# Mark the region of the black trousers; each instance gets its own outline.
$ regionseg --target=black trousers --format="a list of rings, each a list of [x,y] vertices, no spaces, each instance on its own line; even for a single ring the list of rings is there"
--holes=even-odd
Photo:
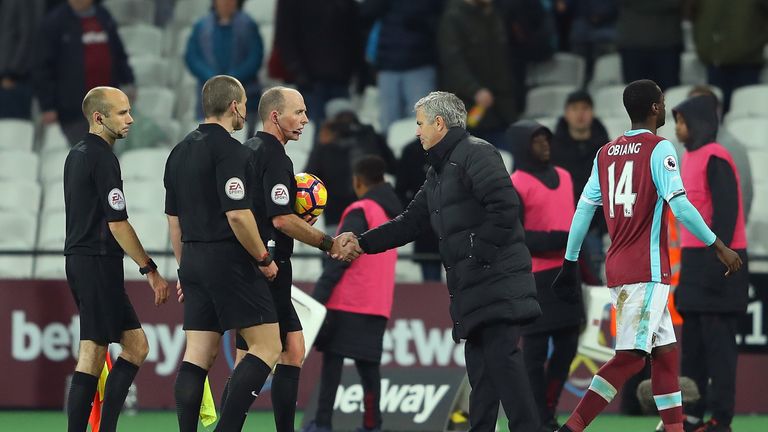
[[[466,367],[471,388],[470,399],[470,432],[495,432],[500,401],[507,416],[509,430],[517,432],[538,432],[539,420],[536,407],[528,380],[522,353],[518,346],[520,335],[520,326],[507,323],[494,323],[473,331],[466,341],[465,350]]]
[[[718,424],[730,425],[734,415],[736,371],[738,353],[735,338],[739,314],[695,313],[688,312],[683,314],[681,361],[681,375],[686,376],[695,381],[701,394],[701,399],[695,404],[685,405],[684,410],[686,415],[703,418],[707,407]]]
[[[546,424],[554,419],[556,408],[564,385],[569,373],[571,363],[577,352],[580,326],[574,326],[545,332],[527,335],[523,337],[523,351],[526,369],[541,423]],[[548,362],[549,344],[551,338],[553,347],[552,354]]]
[[[323,357],[318,404],[315,416],[315,424],[323,427],[332,428],[333,407],[336,397],[337,390],[341,380],[343,369],[344,356],[330,352],[324,352]],[[364,393],[364,403],[363,426],[367,429],[374,429],[381,428],[382,422],[380,407],[380,384],[381,380],[380,369],[380,363],[355,359],[355,364],[359,374]]]

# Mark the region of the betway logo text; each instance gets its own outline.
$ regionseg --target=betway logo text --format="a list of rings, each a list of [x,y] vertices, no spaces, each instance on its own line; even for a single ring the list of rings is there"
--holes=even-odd
[[[464,343],[455,344],[452,337],[450,328],[434,328],[426,329],[423,321],[419,319],[396,319],[392,328],[386,330],[383,341],[382,365],[395,364],[399,366],[450,366],[454,365],[465,366],[464,349]]]
[[[52,361],[63,361],[69,358],[76,358],[79,346],[79,315],[73,315],[69,324],[54,322],[47,325],[42,328],[37,323],[28,321],[25,312],[21,310],[14,310],[11,315],[11,331],[12,335],[11,352],[12,358],[19,361],[33,361],[42,356]],[[166,324],[149,324],[143,323],[142,327],[147,337],[149,348],[149,352],[146,362],[155,363],[155,371],[158,375],[166,376],[175,372],[183,352],[185,341],[184,333],[181,325],[170,326]],[[110,344],[110,351],[116,355],[119,351],[119,344]]]
[[[450,387],[448,384],[437,385],[431,384],[390,384],[390,379],[381,379],[381,387],[380,408],[382,413],[414,414],[413,421],[418,424],[424,423],[432,414],[434,410],[447,393]],[[359,384],[355,384],[345,388],[341,384],[338,389],[333,409],[347,414],[364,411],[363,394],[363,387]]]

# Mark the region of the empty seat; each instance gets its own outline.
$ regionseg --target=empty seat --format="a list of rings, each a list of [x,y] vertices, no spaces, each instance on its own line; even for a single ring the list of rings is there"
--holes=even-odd
[[[749,250],[750,254],[759,255],[768,255],[768,182],[754,182],[754,197],[748,221],[747,230],[747,236],[749,243]]]
[[[165,192],[163,186],[162,181],[158,179],[154,180],[144,180],[128,179],[124,181],[124,189],[126,204],[129,216],[132,220],[135,212],[143,213],[146,212],[162,214],[164,212],[165,198]]]
[[[199,85],[193,78],[191,82],[182,83],[177,86],[176,95],[176,104],[174,117],[182,121],[197,121],[197,105],[199,103]],[[181,65],[185,74],[189,75],[185,65]]]
[[[754,149],[750,149],[748,153],[753,182],[756,183],[768,184],[768,148],[764,148],[759,150]],[[755,190],[755,197],[757,192]]]
[[[66,237],[66,215],[62,212],[54,213],[42,213],[40,220],[40,228],[37,243],[37,249],[49,251],[63,251]]]
[[[0,211],[8,211],[26,215],[29,217],[36,217],[40,207],[41,188],[37,182],[29,181],[12,180],[14,181],[0,181]],[[5,230],[4,226],[0,225],[0,229]]]
[[[526,99],[526,107],[524,117],[528,118],[547,117],[556,117],[562,114],[567,96],[577,88],[570,85],[546,85],[548,86],[538,87],[529,90]]]
[[[167,62],[162,58],[151,56],[133,56],[128,60],[134,72],[135,83],[140,86],[157,86],[166,84],[169,76]]]
[[[551,60],[533,64],[528,67],[527,82],[528,86],[559,85],[569,85],[575,87],[583,86],[585,74],[585,62],[582,57],[574,54],[566,53],[556,53]]]
[[[316,258],[296,258],[292,259],[293,277],[294,282],[299,281],[316,283],[322,273],[322,262],[320,257]]]
[[[727,122],[726,126],[731,133],[746,147],[751,150],[768,150],[768,118],[738,118],[731,119]],[[768,171],[764,168],[768,165],[764,165],[760,167],[763,171]]]
[[[401,283],[419,283],[423,282],[423,279],[420,265],[409,259],[398,259],[395,268],[395,281]]]
[[[260,24],[271,24],[275,22],[277,0],[248,0],[243,7],[244,11],[250,15],[254,20]]]
[[[316,132],[315,122],[308,122],[304,127],[302,133],[297,141],[292,141],[287,144],[286,148],[290,147],[299,148],[303,149],[308,155],[314,145],[314,140]]]
[[[43,199],[42,210],[44,213],[57,212],[65,212],[64,192],[63,183],[48,183],[43,185]]]
[[[623,133],[631,128],[631,123],[627,115],[623,117],[599,117],[600,122],[604,125],[607,131],[609,139],[613,139],[623,134]]]
[[[174,9],[174,13],[172,23],[172,25],[178,27],[192,24],[200,18],[210,12],[211,4],[212,4],[210,0],[184,0],[184,7],[178,7],[182,5],[179,2]]]
[[[35,257],[34,269],[34,277],[37,279],[56,279],[61,280],[66,279],[65,262],[65,257],[62,255],[46,255],[42,256]]]
[[[681,55],[681,59],[680,82],[684,85],[692,85],[707,84],[706,66],[700,61],[696,52],[683,52]]]
[[[380,93],[378,87],[372,86],[367,86],[364,91],[360,100],[360,106],[357,114],[361,122],[373,126],[377,132],[381,132],[380,115]]]
[[[152,25],[144,24],[137,24],[132,26],[120,27],[118,31],[121,39],[129,56],[145,56],[149,55],[158,57],[161,56],[163,47],[163,34],[162,30]]]
[[[667,110],[667,114],[671,116],[671,111],[679,104],[686,100],[690,91],[693,89],[694,85],[682,85],[669,88],[664,93],[665,99],[665,103]],[[720,101],[722,101],[722,91],[718,87],[710,86],[708,87],[713,91]]]
[[[0,119],[0,150],[9,150],[32,151],[34,140],[34,127],[32,122],[27,120],[9,119]]]
[[[554,133],[556,127],[559,120],[559,117],[552,116],[550,117],[540,117],[533,119],[537,122],[543,126],[547,127],[548,128]]]
[[[42,158],[40,165],[40,169],[39,178],[42,183],[63,183],[64,165],[69,152],[68,150],[55,151],[57,152],[43,153]]]
[[[415,116],[394,121],[389,127],[387,133],[387,144],[392,149],[394,156],[398,159],[401,157],[403,149],[416,138],[416,130],[417,126]]]
[[[123,154],[120,159],[122,175],[124,180],[152,180],[159,181],[158,187],[162,185],[162,179],[164,175],[166,161],[169,154],[169,149],[165,148],[149,148],[143,149],[128,151]]]
[[[24,255],[20,256],[15,255],[11,256],[0,256],[0,279],[24,279],[31,278],[34,259],[33,259],[32,255]]]
[[[311,150],[308,150],[303,147],[292,145],[295,143],[289,142],[285,147],[286,155],[291,159],[295,172],[299,172],[303,171],[306,167],[308,162],[309,156]]]
[[[58,151],[69,150],[70,146],[66,137],[63,133],[59,124],[57,123],[46,125],[43,131],[43,143],[41,152],[54,152]]]
[[[504,163],[506,169],[508,173],[512,172],[514,168],[514,160],[513,156],[510,152],[505,150],[499,149],[499,152],[501,156]]]
[[[617,117],[626,116],[626,111],[623,102],[624,85],[614,85],[601,88],[596,92],[594,100],[594,108],[595,114],[599,117]]]
[[[37,218],[25,213],[13,211],[4,211],[0,210],[0,225],[3,233],[0,237],[0,250],[30,250],[34,249],[36,232],[37,232]]]
[[[8,150],[6,151],[0,151],[0,180],[14,180],[23,181],[36,180],[39,163],[39,159],[37,155],[28,151],[14,150]]]
[[[129,211],[129,220],[137,234],[142,244],[147,251],[158,251],[163,252],[171,250],[167,219],[162,207],[148,211]],[[160,194],[162,189],[157,189]]]
[[[603,87],[622,84],[624,83],[622,71],[620,55],[617,53],[611,53],[599,57],[595,63],[593,75],[592,79],[590,83],[590,87],[593,91]]]
[[[170,89],[163,87],[139,87],[133,108],[137,111],[146,116],[162,121],[173,117],[175,104],[175,93]]]
[[[120,26],[127,26],[135,24],[153,24],[155,17],[155,2],[150,0],[106,0],[102,5],[109,10],[111,15]]]
[[[734,91],[732,97],[730,111],[728,115],[730,119],[744,117],[761,117],[768,118],[768,84],[740,87]]]

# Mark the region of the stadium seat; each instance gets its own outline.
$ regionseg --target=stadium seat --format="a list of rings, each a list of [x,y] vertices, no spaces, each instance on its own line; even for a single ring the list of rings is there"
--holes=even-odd
[[[303,148],[308,155],[314,145],[314,140],[316,132],[316,127],[315,123],[311,121],[305,125],[299,140],[289,142],[286,147],[287,148],[292,146],[296,148]]]
[[[548,85],[569,85],[573,87],[581,87],[584,83],[585,71],[586,67],[584,59],[580,56],[573,54],[560,52],[555,54],[551,60],[533,64],[528,67],[527,80],[527,84],[532,87]]]
[[[760,77],[760,82],[763,84],[768,84],[768,65],[767,65],[763,67]]]
[[[48,183],[43,185],[42,213],[60,212],[65,212],[64,192],[63,183]]]
[[[58,212],[54,213],[42,213],[40,220],[40,225],[39,234],[37,240],[37,249],[49,251],[63,251],[66,235],[66,217],[64,212]]]
[[[759,117],[768,118],[768,84],[761,84],[742,87],[735,90],[732,96],[730,111],[728,114],[728,120],[744,117]]]
[[[147,251],[171,251],[167,219],[163,207],[153,209],[149,211],[133,211],[129,209],[129,220],[137,234],[144,247]],[[162,188],[155,188],[157,194],[162,196],[163,192]]]
[[[108,10],[119,26],[127,26],[135,24],[153,24],[155,17],[155,2],[150,0],[107,0],[102,4]]]
[[[32,122],[28,120],[8,119],[0,119],[0,150],[10,150],[31,151],[34,143],[34,126]]]
[[[140,112],[145,115],[161,121],[164,119],[171,119],[174,114],[175,100],[176,94],[171,90],[164,87],[138,87],[137,96],[134,105],[135,110]]]
[[[294,282],[297,281],[309,282],[316,283],[322,273],[322,262],[319,256],[316,258],[296,258],[292,259],[293,277]]]
[[[754,183],[761,183],[768,184],[768,146],[758,149],[749,149],[748,154],[752,175],[752,179]]]
[[[39,184],[32,180],[16,180],[4,181],[0,180],[0,211],[12,212],[36,218],[40,207],[41,188]],[[0,229],[5,230],[4,226],[0,225]]]
[[[136,85],[145,87],[154,86],[165,85],[168,81],[169,74],[168,69],[168,64],[163,58],[152,56],[133,56],[129,58],[129,62],[133,70]]]
[[[0,223],[3,233],[0,237],[0,250],[30,250],[34,249],[36,232],[37,232],[37,217],[31,217],[28,213],[13,211],[0,210]]]
[[[132,221],[134,212],[144,213],[149,212],[163,214],[165,206],[165,192],[161,181],[157,180],[147,180],[127,179],[123,183],[127,210]]]
[[[623,134],[623,133],[631,128],[631,123],[627,115],[623,117],[599,117],[600,122],[604,125],[607,131],[609,139],[613,139]]]
[[[754,199],[753,199],[747,227],[747,236],[749,243],[749,251],[751,255],[768,255],[768,182],[754,182]]]
[[[192,27],[186,27],[178,31],[176,44],[175,49],[176,54],[183,60],[186,51],[190,36],[192,32]]]
[[[688,93],[693,89],[694,85],[681,85],[679,86],[671,87],[664,92],[667,114],[671,116],[671,113],[674,108],[688,98]],[[722,100],[722,90],[713,86],[709,86],[716,95],[721,102]]]
[[[706,66],[700,61],[696,52],[683,52],[681,55],[681,59],[680,82],[684,85],[692,85],[707,84]]]
[[[150,56],[161,57],[163,48],[163,34],[162,30],[152,25],[144,24],[138,24],[130,26],[117,28],[121,39],[129,56]]]
[[[69,152],[67,149],[48,153],[42,153],[41,158],[39,178],[42,183],[63,183],[64,164]]]
[[[626,111],[623,104],[623,94],[625,86],[623,85],[615,85],[604,87],[598,90],[597,91],[594,97],[594,109],[595,115],[601,118],[616,117],[626,116]]]
[[[32,273],[34,259],[33,259],[32,255],[26,255],[18,256],[14,255],[12,256],[4,256],[0,257],[0,279],[27,279],[32,277],[33,271]]]
[[[556,117],[562,114],[567,96],[577,88],[571,85],[547,85],[545,86],[533,88],[529,90],[526,98],[526,108],[523,116],[526,118],[549,117]]]
[[[389,126],[386,137],[388,146],[392,149],[394,156],[398,159],[401,157],[403,149],[411,142],[416,139],[416,130],[417,126],[415,117],[410,117],[395,121]]]
[[[194,81],[179,84],[176,91],[176,103],[174,117],[182,122],[197,121],[197,105],[199,102],[198,82]],[[189,74],[185,69],[184,73]],[[186,68],[183,64],[181,67]]]
[[[149,180],[157,182],[158,187],[161,187],[165,169],[165,164],[169,154],[170,150],[166,148],[148,148],[128,151],[123,154],[120,159],[123,180]]]
[[[695,52],[696,46],[695,48],[695,43],[693,35],[693,23],[687,19],[682,21],[683,39],[685,52]]]
[[[540,124],[548,128],[554,133],[556,127],[559,120],[559,117],[551,116],[553,117],[543,117],[535,118],[534,120]]]
[[[506,169],[508,173],[512,172],[514,168],[514,160],[513,156],[510,152],[505,150],[499,149],[499,152],[501,156],[504,163]]]
[[[62,255],[47,255],[43,256],[39,256],[35,258],[34,269],[34,277],[37,279],[45,279],[66,280],[65,262],[65,257]]]
[[[171,25],[176,27],[187,26],[191,25],[206,14],[210,12],[211,4],[211,0],[184,0],[184,7],[177,7],[181,5],[179,3],[174,10],[173,19]]]
[[[589,86],[592,92],[593,92],[603,87],[615,85],[624,84],[620,56],[618,53],[611,53],[599,57],[596,62],[594,68],[593,76]]]
[[[53,152],[65,150],[69,150],[70,146],[66,137],[63,133],[59,124],[57,123],[44,126],[41,152]]]
[[[277,0],[248,0],[243,6],[243,10],[251,16],[259,25],[266,24],[274,24],[276,17],[276,12]]]
[[[0,180],[36,181],[39,163],[39,159],[37,154],[28,151],[12,150],[0,151]]]
[[[260,22],[259,27],[260,34],[263,42],[264,56],[265,61],[270,58],[274,43],[274,37],[275,27],[272,23],[267,23],[261,24]],[[262,67],[259,74],[261,83],[265,82],[264,81],[269,79],[268,74],[268,67]]]
[[[730,119],[725,125],[731,133],[746,147],[751,150],[768,150],[768,118],[742,118]],[[768,167],[768,165],[763,165],[762,168]],[[768,171],[764,168],[763,171]]]
[[[357,113],[360,120],[363,124],[367,124],[373,126],[376,131],[381,133],[380,116],[380,96],[378,88],[374,86],[367,86],[365,89],[359,102],[360,106]]]
[[[309,157],[311,150],[307,150],[302,146],[296,146],[294,142],[289,142],[285,147],[286,153],[291,160],[294,168],[294,172],[301,172],[305,170]]]

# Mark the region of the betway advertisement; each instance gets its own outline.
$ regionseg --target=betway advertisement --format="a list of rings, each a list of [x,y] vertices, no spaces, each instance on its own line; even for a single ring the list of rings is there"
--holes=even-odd
[[[0,368],[3,372],[0,408],[62,408],[67,377],[74,369],[79,340],[79,317],[65,281],[0,281]],[[425,394],[430,388],[434,399],[449,384],[452,394],[457,379],[463,379],[464,356],[463,344],[457,345],[452,341],[446,289],[443,284],[401,284],[396,287],[392,318],[385,336],[382,363],[382,379],[388,379],[390,393],[403,396],[403,401],[412,401],[407,397],[422,390],[402,390],[406,384],[423,385]],[[144,409],[174,409],[173,388],[176,371],[183,355],[185,345],[182,324],[182,306],[174,301],[159,307],[154,306],[151,288],[144,282],[126,282],[126,288],[149,340],[150,354],[136,377],[138,407]],[[749,385],[755,382],[768,382],[768,369],[764,368],[765,356],[744,352],[739,358],[737,406],[739,412],[768,412],[768,400],[757,393],[759,386]],[[577,359],[560,406],[560,410],[570,410],[588,385],[592,375],[602,363],[581,354]],[[222,349],[210,374],[214,397],[218,402],[226,378],[232,368],[232,337],[223,339]],[[318,381],[321,356],[316,352],[311,352],[301,373],[299,407],[305,408]],[[342,386],[339,409],[356,409],[346,393],[358,389],[345,382]],[[437,369],[450,371],[442,383],[438,373],[431,382],[419,382],[420,374]],[[269,381],[254,408],[270,408]],[[429,405],[426,398],[418,410],[409,415],[427,418]],[[762,317],[754,329],[744,329],[745,335],[764,332]],[[766,286],[760,286],[758,291],[765,294]],[[454,395],[444,394],[445,400],[452,399]],[[311,287],[297,283],[303,290]],[[392,399],[392,406],[401,405]]]

